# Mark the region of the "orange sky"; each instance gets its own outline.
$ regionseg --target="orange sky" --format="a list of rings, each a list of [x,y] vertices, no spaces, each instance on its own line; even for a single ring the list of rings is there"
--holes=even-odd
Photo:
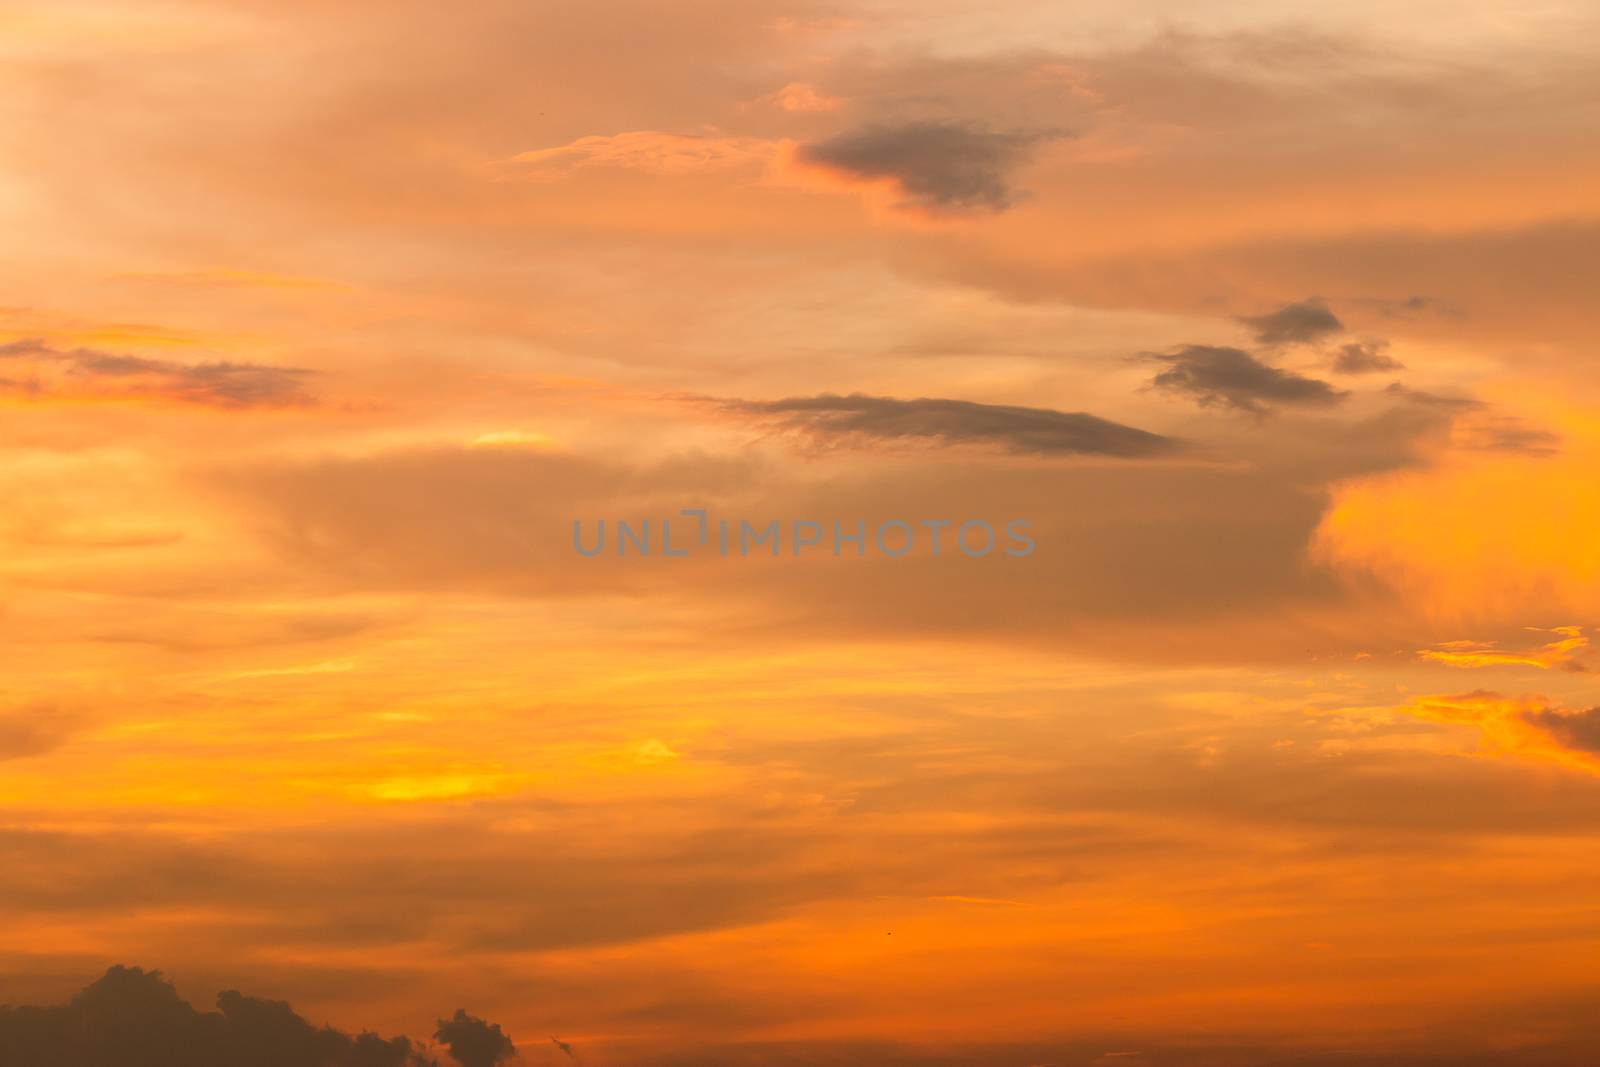
[[[1575,1064],[1596,1057],[1600,770],[1600,492],[1593,277],[1600,276],[1599,14],[1591,3],[1011,2],[631,3],[10,0],[0,12],[0,838],[0,1003],[57,1001],[115,962],[163,969],[196,1004],[228,986],[289,1001],[313,1021],[418,1034],[459,1005],[504,1024],[530,1064],[566,1062],[557,1033],[589,1064],[901,1064],[1189,1067],[1300,1062]],[[1028,518],[1038,547],[1030,557],[579,558],[571,521],[672,516],[691,506],[736,519]]]

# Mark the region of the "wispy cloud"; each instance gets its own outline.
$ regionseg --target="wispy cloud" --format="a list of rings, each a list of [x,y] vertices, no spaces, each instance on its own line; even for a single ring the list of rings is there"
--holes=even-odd
[[[1502,650],[1493,642],[1466,640],[1446,642],[1417,653],[1420,658],[1458,668],[1476,668],[1502,666],[1529,666],[1545,669],[1553,668],[1582,669],[1577,657],[1590,643],[1579,626],[1561,626],[1548,631],[1562,636],[1558,639],[1532,650]]]
[[[686,174],[737,167],[766,161],[776,153],[778,143],[754,138],[637,130],[608,135],[591,135],[554,147],[527,151],[514,156],[510,162],[525,176],[555,176],[578,169],[604,167],[630,169],[662,174]]]
[[[0,346],[0,367],[10,363],[22,367],[24,376],[0,378],[0,388],[32,396],[59,394],[131,399],[155,399],[188,404],[234,409],[304,406],[314,402],[303,386],[315,372],[307,369],[238,362],[185,363],[83,348],[59,350],[38,339],[23,339]]]
[[[1010,453],[1046,456],[1091,455],[1137,458],[1165,455],[1180,450],[1178,440],[1084,413],[1010,405],[985,404],[955,399],[931,398],[902,399],[858,394],[824,394],[773,400],[718,400],[720,408],[736,415],[769,420],[781,430],[803,434],[819,444],[845,444],[924,440],[946,445],[990,445]]]

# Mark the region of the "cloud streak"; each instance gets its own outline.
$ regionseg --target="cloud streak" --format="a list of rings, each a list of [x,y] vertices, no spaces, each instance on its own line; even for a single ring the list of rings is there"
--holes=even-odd
[[[185,404],[232,409],[300,407],[315,403],[303,387],[314,372],[307,369],[228,361],[193,364],[80,348],[64,352],[36,339],[24,339],[0,346],[0,365],[12,363],[26,368],[27,378],[5,378],[0,387],[31,396],[59,394],[128,399],[158,399]]]
[[[767,401],[719,400],[722,410],[741,416],[770,420],[781,430],[799,433],[821,444],[859,444],[873,442],[935,441],[941,444],[993,446],[1009,453],[1044,456],[1109,456],[1123,458],[1145,458],[1173,454],[1182,448],[1176,439],[1110,421],[1087,413],[939,398],[901,399],[860,394],[824,394]]]
[[[774,143],[753,138],[689,135],[650,130],[636,130],[609,135],[585,136],[564,145],[520,153],[510,161],[526,174],[563,174],[583,168],[612,167],[661,174],[690,174],[766,163],[777,149]]]
[[[1561,626],[1548,632],[1560,635],[1559,639],[1532,650],[1504,650],[1497,647],[1495,642],[1465,640],[1446,642],[1434,648],[1422,650],[1417,653],[1420,658],[1448,666],[1466,669],[1501,666],[1529,666],[1544,669],[1559,667],[1571,670],[1583,669],[1577,658],[1590,643],[1578,626]]]

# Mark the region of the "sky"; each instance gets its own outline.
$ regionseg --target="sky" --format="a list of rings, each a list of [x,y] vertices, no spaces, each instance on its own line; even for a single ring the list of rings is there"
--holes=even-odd
[[[1292,1064],[1571,1064],[1600,1056],[1600,706],[1600,407],[1592,278],[1600,275],[1600,10],[1587,3],[923,0],[419,3],[414,0],[0,0],[0,990],[0,1003],[56,1004],[114,965],[158,969],[199,1006],[228,988],[287,1002],[314,1024],[425,1036],[457,1007],[505,1026],[526,1064],[1210,1067]],[[779,553],[616,554],[618,520],[693,530],[682,509],[782,529]],[[791,547],[794,522],[913,526],[908,553]],[[1029,553],[932,551],[924,521],[1027,522]],[[592,558],[574,546],[606,521],[614,542]]]

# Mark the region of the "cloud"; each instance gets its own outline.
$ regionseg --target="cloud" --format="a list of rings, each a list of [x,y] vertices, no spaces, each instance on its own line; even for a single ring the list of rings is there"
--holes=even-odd
[[[1431,409],[1449,420],[1449,442],[1453,447],[1473,451],[1506,453],[1534,457],[1549,457],[1560,453],[1563,439],[1557,432],[1530,425],[1519,417],[1492,413],[1490,404],[1473,397],[1439,394],[1411,388],[1396,380],[1386,387],[1385,392],[1422,408]]]
[[[510,1038],[502,1032],[500,1026],[469,1015],[459,1008],[450,1020],[439,1020],[435,1039],[445,1044],[451,1056],[465,1067],[491,1067],[515,1055],[516,1049]]]
[[[764,99],[774,107],[789,113],[809,113],[835,111],[843,105],[843,101],[838,98],[826,95],[818,90],[812,84],[801,82],[791,82]]]
[[[1600,458],[1600,435],[1587,420],[1553,411],[1562,446],[1560,452],[1458,447],[1433,466],[1346,481],[1334,487],[1332,502],[1311,544],[1311,555],[1356,580],[1375,578],[1412,602],[1459,624],[1515,623],[1559,612],[1580,619],[1600,609],[1600,559],[1591,533],[1600,517],[1600,496],[1590,490],[1594,465]],[[1460,433],[1470,445],[1472,429],[1451,427],[1452,445]]]
[[[1274,345],[1308,343],[1343,329],[1343,324],[1320,299],[1310,298],[1303,301],[1286,305],[1266,315],[1241,317],[1239,321],[1255,328],[1257,341],[1262,344]]]
[[[1397,381],[1386,387],[1385,392],[1396,397],[1421,406],[1464,412],[1483,409],[1486,405],[1481,401],[1474,398],[1433,393],[1408,387]]]
[[[297,1015],[287,1003],[257,999],[229,989],[217,997],[218,1012],[197,1012],[160,974],[135,967],[114,966],[65,1005],[53,1007],[0,1007],[0,1045],[7,1063],[58,1064],[74,1067],[133,1067],[158,1063],[165,1067],[210,1067],[222,1063],[267,1067],[426,1067],[430,1062],[405,1036],[386,1039],[370,1033],[352,1036],[328,1027],[316,1028]]]
[[[58,748],[78,725],[78,718],[52,705],[37,704],[0,713],[0,761],[42,754]]]
[[[882,640],[959,633],[972,640],[1070,642],[1117,657],[1265,657],[1305,651],[1275,613],[1285,610],[1334,610],[1342,589],[1329,572],[1305,567],[1303,552],[1326,503],[1312,488],[1330,479],[1409,463],[1411,428],[1377,425],[1347,432],[1325,420],[1296,420],[1271,443],[1271,469],[1162,462],[995,462],[976,449],[940,451],[934,463],[856,452],[848,463],[793,464],[758,448],[723,456],[695,453],[653,464],[526,449],[411,449],[369,455],[229,464],[207,475],[206,483],[295,581],[338,590],[454,589],[546,598],[624,594],[671,600],[692,595],[706,606],[706,626],[740,634],[869,633]],[[687,506],[707,506],[717,518],[793,517],[875,524],[894,517],[1023,517],[1033,522],[1041,551],[1005,569],[952,568],[926,554],[927,540],[899,566],[791,566],[744,570],[701,552],[674,566],[643,566],[610,550],[575,567],[572,522],[645,515],[659,521]],[[1374,641],[1371,625],[1362,623],[1359,641]],[[687,531],[673,518],[674,544]]]
[[[1577,710],[1554,705],[1541,696],[1509,697],[1497,692],[1479,690],[1468,693],[1426,696],[1413,699],[1402,710],[1421,719],[1471,726],[1477,729],[1490,751],[1554,764],[1591,775],[1600,774],[1600,708]]]
[[[524,152],[513,157],[512,162],[531,172],[562,173],[588,167],[615,167],[661,174],[686,174],[737,167],[770,159],[776,150],[776,142],[752,138],[677,134],[651,130],[638,130],[609,135],[586,136],[561,146]]]
[[[1478,451],[1518,454],[1533,457],[1549,457],[1560,453],[1563,440],[1560,435],[1552,431],[1529,425],[1523,420],[1512,416],[1480,415],[1458,421],[1452,428],[1451,442],[1458,447]]]
[[[1600,755],[1600,707],[1591,707],[1584,710],[1552,709],[1530,712],[1527,717],[1566,748]]]
[[[24,338],[0,346],[0,359],[35,357],[49,357],[57,354],[41,340],[32,338]]]
[[[1334,372],[1352,375],[1405,369],[1403,364],[1385,353],[1389,343],[1380,339],[1366,342],[1351,342],[1342,346],[1332,368]]]
[[[1556,667],[1582,669],[1576,657],[1590,645],[1579,626],[1562,626],[1547,632],[1561,635],[1559,639],[1532,650],[1502,650],[1497,648],[1495,642],[1467,641],[1444,642],[1434,648],[1418,651],[1419,658],[1458,668],[1476,668],[1498,666],[1530,666],[1546,669]]]
[[[902,399],[855,394],[824,394],[767,401],[721,400],[722,409],[745,416],[772,417],[782,429],[798,431],[820,442],[897,441],[916,438],[936,440],[948,445],[995,445],[1011,453],[1052,456],[1073,455],[1100,455],[1130,458],[1170,454],[1181,447],[1175,439],[1124,425],[1085,413],[937,398]]]
[[[1244,350],[1230,347],[1187,345],[1170,354],[1148,353],[1145,358],[1169,364],[1151,379],[1150,385],[1165,391],[1187,395],[1203,406],[1224,406],[1259,414],[1272,405],[1319,407],[1333,405],[1349,394],[1332,388],[1327,382],[1306,377],[1265,364]]]
[[[822,141],[800,146],[799,160],[864,181],[891,180],[903,196],[903,206],[940,214],[1004,211],[1015,203],[1017,194],[1010,177],[1039,143],[1060,134],[1037,132],[1001,132],[970,125],[939,121],[920,121],[889,125],[877,125],[850,131]]]
[[[33,378],[1,385],[34,396],[51,393],[121,399],[161,399],[180,403],[235,409],[305,406],[315,402],[304,390],[304,382],[315,372],[305,369],[226,361],[190,364],[83,348],[61,351],[37,339],[22,339],[0,347],[0,359],[29,363]]]

